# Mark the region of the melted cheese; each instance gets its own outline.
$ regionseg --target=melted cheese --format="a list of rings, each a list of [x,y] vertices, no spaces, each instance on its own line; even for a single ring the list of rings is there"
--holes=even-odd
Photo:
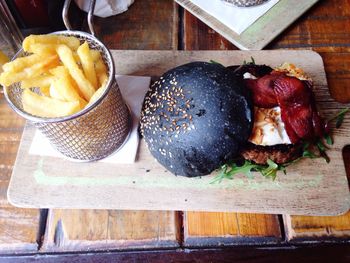
[[[248,72],[247,72],[243,74],[243,78],[246,79],[257,79],[255,76]]]
[[[249,141],[257,145],[270,146],[278,144],[292,144],[286,132],[284,123],[281,118],[281,111],[280,107],[275,107],[270,109],[254,107],[255,114],[254,117],[254,124],[251,136],[250,135]]]

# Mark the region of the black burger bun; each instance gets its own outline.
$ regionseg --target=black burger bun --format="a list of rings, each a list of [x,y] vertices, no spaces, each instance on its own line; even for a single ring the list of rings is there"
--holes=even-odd
[[[157,80],[153,84],[145,96],[141,116],[141,132],[152,155],[165,167],[176,175],[186,176],[190,177],[207,175],[228,161],[238,156],[241,148],[247,141],[251,133],[253,124],[253,111],[249,91],[242,82],[233,72],[218,64],[202,62],[193,62],[170,70]]]

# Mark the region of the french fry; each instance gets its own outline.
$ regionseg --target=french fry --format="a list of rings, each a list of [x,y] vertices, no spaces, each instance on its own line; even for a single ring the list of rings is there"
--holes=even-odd
[[[94,87],[92,85],[87,79],[82,72],[74,59],[73,54],[71,50],[68,46],[64,45],[59,45],[56,50],[62,62],[69,72],[72,77],[76,82],[80,91],[83,95],[84,99],[87,101],[91,100],[90,99],[93,95],[95,91]]]
[[[23,80],[31,78],[36,77],[47,72],[47,70],[53,67],[58,65],[59,61],[57,55],[56,55],[49,57],[45,60],[35,64],[30,67],[25,68],[21,71],[19,72],[7,71],[3,72],[0,76],[0,84],[4,85],[5,86],[9,86],[13,84],[14,83],[19,82]]]
[[[100,57],[96,63],[95,66],[96,74],[98,77],[99,82],[100,86],[104,83],[106,83],[106,82],[108,78],[107,74],[107,70],[106,66],[103,61],[101,57]]]
[[[33,44],[37,44],[39,43],[43,44],[58,45],[64,44],[71,48],[71,49],[76,50],[80,46],[80,42],[78,38],[65,36],[51,35],[30,35],[24,39],[22,46],[25,52],[32,52],[31,48]]]
[[[37,77],[25,79],[21,82],[21,88],[26,89],[26,88],[39,87],[40,89],[44,89],[50,87],[50,86],[53,81],[53,76],[51,75],[43,75]]]
[[[48,87],[42,87],[41,86],[40,91],[43,96],[50,97],[50,86],[46,86]]]
[[[14,60],[3,65],[3,70],[5,71],[9,71],[18,72],[22,70],[27,67],[29,67],[37,63],[42,62],[43,58],[40,56],[35,54],[27,56],[18,58]]]
[[[27,72],[11,73],[13,72],[3,72],[0,76],[0,84],[4,86],[9,86],[24,79],[29,76],[25,73]]]
[[[105,86],[101,86],[94,94],[91,98],[89,102],[85,107],[87,107],[94,103],[98,98],[102,95],[106,88]]]
[[[74,86],[73,81],[67,69],[63,66],[59,66],[49,71],[55,76],[55,80],[53,84],[55,90],[63,100],[68,101],[79,101],[82,108],[88,103],[85,100],[80,97]],[[50,90],[51,92],[51,87]]]
[[[29,89],[25,89],[22,94],[22,101],[24,110],[29,113],[36,116],[45,117],[61,117],[73,114],[77,112],[81,109],[79,101],[70,102],[66,102],[39,95],[33,92]]]
[[[85,75],[95,89],[96,89],[98,85],[97,80],[94,64],[93,59],[90,52],[90,49],[87,42],[86,41],[78,48],[77,53],[80,59],[81,64]]]
[[[80,58],[76,52],[73,52],[73,56],[75,61],[78,65],[82,65],[81,64]]]
[[[53,98],[54,99],[62,101],[66,101],[64,97],[58,92],[55,86],[55,83],[52,83],[49,88],[49,97]]]
[[[52,35],[31,35],[24,40],[23,45],[24,51],[32,53],[31,55],[14,60],[3,65],[4,72],[0,73],[0,85],[9,86],[14,83],[21,82],[22,94],[22,102],[24,110],[36,116],[45,117],[58,117],[70,115],[92,104],[98,100],[106,89],[106,83],[108,79],[107,67],[102,58],[100,51],[96,50],[90,50],[87,41],[80,45],[80,40],[75,37],[71,37]],[[40,88],[40,94],[33,92],[30,88]]]
[[[100,51],[92,49],[90,49],[90,51],[91,57],[94,63],[99,59],[101,58],[101,56]]]
[[[98,59],[101,58],[100,52],[97,50],[90,50],[91,57],[94,63],[97,62]],[[78,64],[81,64],[81,62],[80,58],[76,52],[73,52],[73,56],[75,60]]]
[[[76,82],[72,77],[71,75],[70,77],[69,71],[67,71],[69,75],[69,77],[71,84],[76,92],[77,92],[80,97],[81,98],[85,101],[83,98],[84,98],[84,96],[80,90]],[[74,53],[73,51],[73,55],[77,63],[80,63],[80,61],[78,56],[75,51]],[[67,68],[63,65],[60,65],[65,68]],[[56,68],[52,69],[50,70],[56,70],[54,69]],[[59,72],[56,74],[60,74]],[[58,78],[58,75],[57,76]]]
[[[31,52],[40,56],[40,57],[44,57],[57,54],[56,51],[56,49],[57,45],[46,44],[40,43],[35,43],[37,44],[32,44],[30,47]]]

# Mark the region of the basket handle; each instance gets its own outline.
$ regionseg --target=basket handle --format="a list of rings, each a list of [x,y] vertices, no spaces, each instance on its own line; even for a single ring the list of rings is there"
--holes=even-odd
[[[90,0],[90,2],[87,20],[88,22],[89,29],[92,35],[95,36],[95,33],[93,19],[95,6],[96,0]],[[71,25],[68,17],[68,13],[71,2],[71,0],[65,0],[62,12],[62,17],[67,30],[72,30],[72,26]]]

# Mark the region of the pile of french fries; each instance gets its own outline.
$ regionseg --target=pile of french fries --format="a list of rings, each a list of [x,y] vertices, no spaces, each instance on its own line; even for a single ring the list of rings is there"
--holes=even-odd
[[[67,116],[76,113],[94,102],[103,92],[108,79],[107,68],[98,50],[90,49],[87,42],[81,44],[79,39],[71,36],[49,35],[30,35],[24,39],[22,46],[24,51],[31,55],[18,58],[3,65],[3,71],[0,76],[0,84],[7,87],[20,81],[22,90],[22,102],[24,111],[36,116],[50,118]],[[40,94],[33,92],[31,88],[40,88]]]

